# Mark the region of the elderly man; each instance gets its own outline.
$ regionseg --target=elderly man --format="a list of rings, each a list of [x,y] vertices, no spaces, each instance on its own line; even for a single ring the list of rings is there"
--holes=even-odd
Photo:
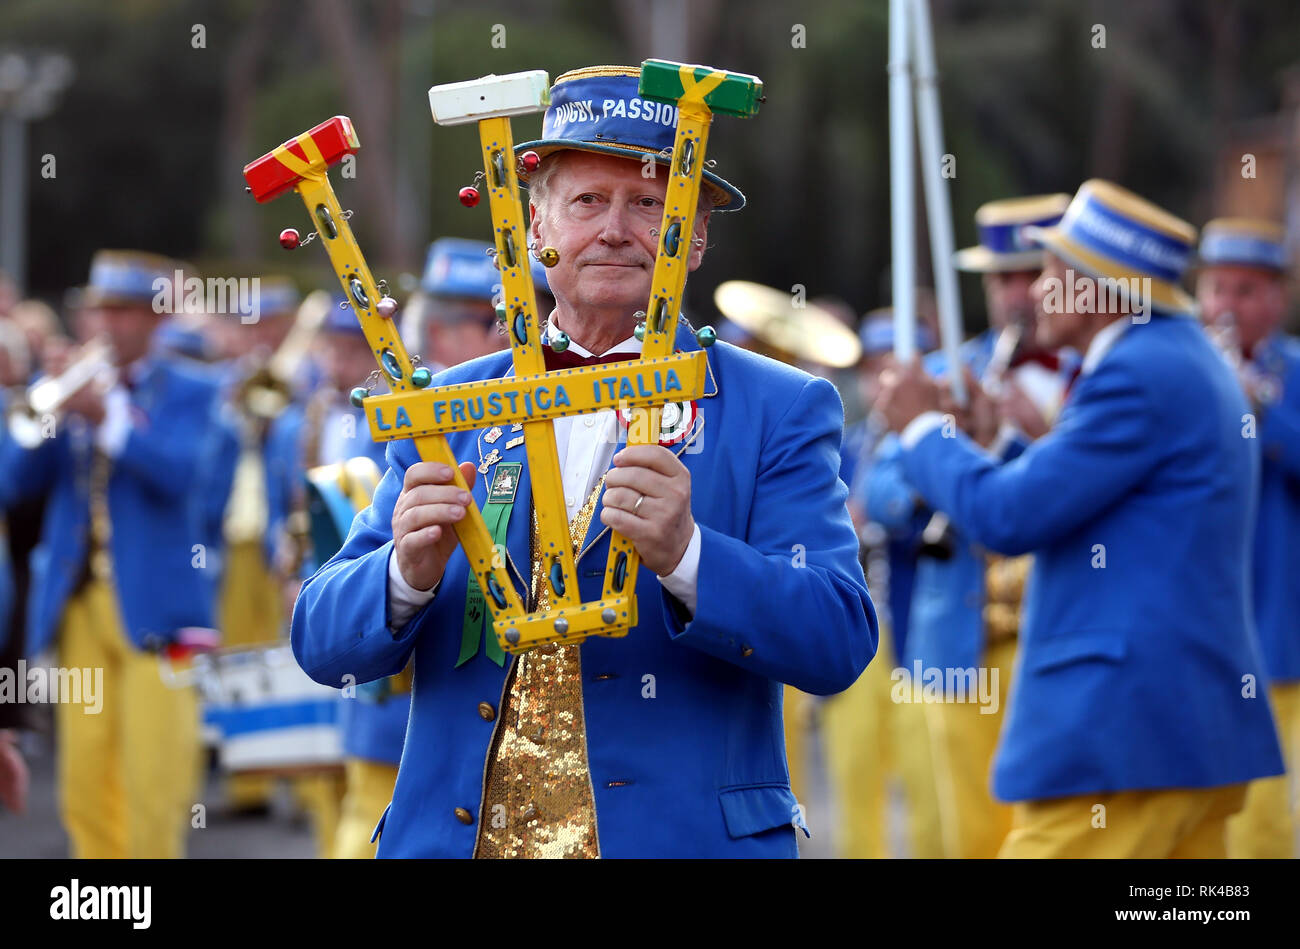
[[[1057,227],[1030,231],[1047,249],[1045,269],[1035,287],[1038,340],[1048,348],[1070,346],[1086,355],[1055,427],[1012,461],[1002,464],[946,429],[935,386],[916,370],[886,383],[881,408],[902,438],[904,472],[917,491],[977,542],[1002,554],[1036,553],[1024,609],[1018,674],[994,767],[993,791],[1000,800],[1018,802],[1000,856],[1223,857],[1226,820],[1241,807],[1247,781],[1281,772],[1281,760],[1266,698],[1251,687],[1261,671],[1252,633],[1245,568],[1259,465],[1256,441],[1242,436],[1246,402],[1227,369],[1188,314],[1192,302],[1177,286],[1196,235],[1192,226],[1111,183],[1095,180],[1083,184]]]
[[[852,685],[875,651],[876,626],[838,473],[843,408],[830,383],[720,343],[708,352],[709,380],[690,429],[674,444],[617,448],[618,417],[602,412],[561,421],[555,428],[583,598],[598,598],[611,527],[632,540],[646,565],[637,582],[639,623],[626,637],[544,646],[511,658],[478,649],[481,625],[465,621],[468,565],[452,530],[470,501],[442,464],[420,462],[411,443],[395,443],[388,453],[390,469],[339,555],[306,583],[295,610],[292,639],[300,663],[316,680],[339,686],[349,674],[359,683],[399,671],[414,651],[414,695],[408,737],[392,802],[381,824],[380,856],[537,857],[794,857],[803,814],[790,790],[781,723],[782,682],[823,695]],[[561,255],[548,277],[557,303],[549,327],[569,334],[565,366],[635,357],[635,314],[648,300],[667,177],[642,175],[672,142],[674,110],[637,97],[638,69],[598,66],[561,75],[552,89],[542,140],[518,146],[543,155],[531,182],[532,239]],[[522,444],[493,428],[449,438],[480,506],[491,482],[490,444],[505,461],[523,460]],[[538,543],[533,537],[526,466],[514,495],[522,502],[505,529],[508,563],[522,594],[535,605]],[[737,210],[745,200],[734,187],[707,170],[703,207],[695,222],[689,269],[700,266],[711,210]],[[510,371],[510,357],[498,353],[443,372],[435,385],[499,377]],[[677,347],[698,350],[693,333],[681,329]]]
[[[1256,219],[1220,219],[1209,222],[1203,230],[1196,287],[1204,322],[1212,331],[1225,333],[1224,348],[1251,403],[1261,453],[1259,506],[1254,529],[1253,595],[1255,619],[1284,754],[1293,781],[1300,739],[1300,562],[1300,341],[1281,332],[1288,305],[1286,285],[1287,254],[1281,225]],[[1293,816],[1298,800],[1290,796],[1286,776],[1252,782],[1243,811],[1229,822],[1229,856],[1286,858],[1294,854],[1296,825]]]

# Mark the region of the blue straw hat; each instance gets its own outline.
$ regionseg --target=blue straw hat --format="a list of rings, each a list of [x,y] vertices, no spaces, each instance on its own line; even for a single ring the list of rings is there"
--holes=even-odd
[[[89,280],[80,297],[80,302],[85,306],[151,305],[160,290],[165,289],[169,301],[172,297],[172,284],[179,265],[174,261],[161,255],[135,250],[101,250],[96,252],[92,260]],[[155,284],[160,280],[166,281],[161,288]]]
[[[533,151],[543,158],[556,151],[570,149],[642,160],[646,154],[656,155],[656,163],[666,166],[675,135],[678,111],[676,105],[639,98],[640,67],[606,66],[588,67],[567,72],[557,78],[550,91],[551,102],[545,113],[541,139],[516,145],[516,152]],[[746,199],[738,189],[707,168],[703,173],[703,181],[714,201],[714,211],[740,211]],[[521,171],[520,179],[526,182],[529,174]]]
[[[1150,279],[1150,307],[1168,313],[1191,313],[1195,302],[1179,285],[1191,259],[1198,232],[1194,226],[1124,188],[1102,179],[1091,179],[1080,186],[1059,224],[1050,228],[1027,227],[1026,235],[1090,277],[1123,281]]]
[[[1043,256],[1042,249],[1027,238],[1025,229],[1030,226],[1047,227],[1056,224],[1062,217],[1070,201],[1070,195],[1061,193],[997,200],[986,203],[976,210],[975,219],[980,245],[956,251],[953,260],[958,270],[977,273],[1024,271],[1041,269]]]
[[[1252,218],[1220,218],[1209,221],[1203,228],[1199,250],[1199,261],[1202,266],[1225,265],[1239,265],[1281,272],[1287,268],[1288,258],[1283,225],[1272,221]]]

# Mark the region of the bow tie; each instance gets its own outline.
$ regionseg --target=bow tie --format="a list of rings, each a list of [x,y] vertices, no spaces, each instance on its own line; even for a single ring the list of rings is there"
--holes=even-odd
[[[1053,372],[1060,371],[1060,362],[1058,356],[1053,353],[1037,351],[1035,352],[1018,354],[1012,361],[1009,368],[1015,368],[1030,363],[1035,363]]]
[[[546,370],[551,371],[624,361],[634,360],[640,358],[640,353],[630,352],[607,353],[599,356],[582,356],[568,349],[558,353],[549,346],[543,345],[543,352]]]

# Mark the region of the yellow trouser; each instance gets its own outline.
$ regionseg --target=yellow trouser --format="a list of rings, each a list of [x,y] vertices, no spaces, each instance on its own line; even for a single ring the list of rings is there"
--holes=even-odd
[[[1003,858],[1176,858],[1209,859],[1226,857],[1226,820],[1241,808],[1247,791],[1245,783],[1205,789],[1181,789],[1103,793],[1017,803],[1014,807],[1013,827],[998,855]]]
[[[991,858],[996,856],[1011,826],[1011,807],[994,800],[990,790],[991,764],[998,742],[1018,640],[1010,638],[986,647],[983,663],[990,677],[997,670],[997,712],[985,714],[984,707],[976,701],[926,703],[924,707],[931,743],[945,853],[949,858]]]
[[[345,785],[344,771],[340,770],[298,776],[291,779],[292,792],[298,806],[306,813],[311,824],[316,845],[318,858],[328,858],[331,854],[337,834],[340,818],[340,810],[344,795]]]
[[[223,646],[236,648],[273,642],[279,637],[282,610],[279,584],[274,574],[267,566],[261,540],[233,542],[227,549],[220,601]],[[271,777],[255,775],[230,775],[225,782],[225,798],[229,805],[237,810],[268,804],[276,781]]]
[[[171,689],[162,682],[158,657],[131,646],[122,629],[116,594],[109,582],[92,580],[66,604],[58,645],[58,663],[62,668],[103,669],[103,702],[100,714],[88,714],[83,706],[60,702],[56,707],[61,812],[75,858],[174,858],[183,856],[189,815],[195,802],[199,772],[199,739],[197,697],[193,688]]]
[[[375,827],[392,797],[398,770],[397,766],[350,757],[346,762],[346,793],[342,805],[342,812],[336,835],[333,856],[346,859],[366,859],[375,857],[377,845],[369,842]]]
[[[1300,790],[1294,776],[1300,759],[1300,681],[1272,685],[1269,691],[1287,770],[1285,775],[1249,782],[1244,808],[1228,822],[1228,855],[1235,858],[1292,858],[1295,854],[1296,827],[1300,824]]]
[[[815,698],[787,684],[784,688],[783,717],[787,757],[792,791],[797,799],[804,801],[804,792],[808,789],[806,771],[807,737],[811,729]]]
[[[887,629],[882,624],[877,655],[853,687],[827,701],[822,720],[829,776],[838,806],[838,856],[848,858],[875,858],[891,856],[889,827],[889,779],[897,775],[902,781],[906,801],[908,856],[920,858],[941,857],[943,852],[934,776],[923,710],[919,706],[891,701],[893,646]]]

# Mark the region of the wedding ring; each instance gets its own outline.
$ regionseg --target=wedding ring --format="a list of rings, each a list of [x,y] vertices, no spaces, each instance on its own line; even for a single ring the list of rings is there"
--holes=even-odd
[[[639,509],[645,498],[644,494],[639,497],[637,501],[634,505],[631,512],[635,515]]]

